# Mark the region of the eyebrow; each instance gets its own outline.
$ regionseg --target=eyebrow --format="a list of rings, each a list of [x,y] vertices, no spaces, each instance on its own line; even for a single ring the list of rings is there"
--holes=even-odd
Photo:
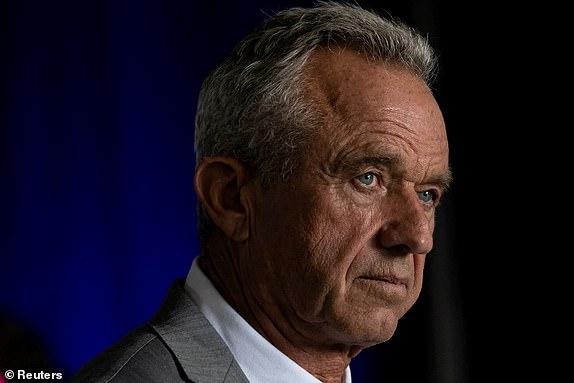
[[[333,170],[342,173],[352,173],[367,166],[382,167],[393,167],[401,172],[400,166],[401,168],[402,159],[400,155],[388,154],[383,155],[370,155],[352,156],[341,161]],[[426,179],[424,183],[429,184],[436,185],[444,191],[449,189],[453,179],[451,170],[449,166],[446,172],[441,172]]]
[[[400,163],[401,161],[399,156],[389,155],[367,155],[365,156],[359,156],[348,158],[342,161],[337,167],[344,172],[351,172],[366,166],[368,165],[375,166],[392,166]]]
[[[449,189],[453,179],[452,173],[450,167],[449,167],[446,172],[437,175],[432,177],[426,182],[425,183],[433,184],[438,186],[445,192]]]
[[[345,174],[357,172],[360,169],[368,166],[381,167],[392,167],[401,163],[401,158],[397,155],[367,155],[362,154],[358,155],[353,155],[347,156],[343,159],[335,163],[332,169],[335,173],[340,173]]]

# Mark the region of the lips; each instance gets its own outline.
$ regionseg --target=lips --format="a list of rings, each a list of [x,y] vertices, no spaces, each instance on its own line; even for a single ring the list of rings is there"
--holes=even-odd
[[[362,279],[376,281],[385,282],[396,285],[402,285],[407,286],[407,280],[402,278],[399,278],[394,276],[390,276],[384,275],[386,276],[364,276],[359,278]]]
[[[376,299],[383,299],[388,302],[393,301],[400,302],[408,295],[409,288],[408,279],[398,277],[394,275],[369,275],[367,276],[362,276],[357,279],[363,287],[368,296],[370,296]]]

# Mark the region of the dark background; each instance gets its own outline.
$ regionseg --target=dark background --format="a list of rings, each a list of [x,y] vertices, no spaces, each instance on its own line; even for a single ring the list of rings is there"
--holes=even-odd
[[[0,369],[34,366],[69,376],[99,352],[154,313],[174,277],[184,277],[198,249],[193,184],[193,126],[196,98],[202,79],[244,35],[268,14],[290,5],[310,5],[311,1],[207,1],[161,0],[53,1],[7,0],[0,3],[1,64],[0,173]],[[515,154],[536,114],[527,94],[537,83],[533,59],[518,69],[516,57],[535,57],[540,48],[529,48],[525,38],[530,32],[520,6],[464,2],[397,0],[393,1],[356,1],[362,5],[391,13],[425,33],[440,55],[441,65],[435,93],[444,113],[451,144],[451,158],[455,181],[439,213],[435,250],[429,255],[422,298],[402,320],[392,340],[363,352],[353,362],[353,382],[409,382],[458,383],[491,381],[492,376],[516,376],[525,361],[514,362],[527,318],[511,315],[515,306],[521,306],[532,298],[509,299],[537,287],[520,285],[506,266],[524,256],[527,245],[520,245],[512,228],[528,226],[529,214],[516,215],[528,198],[518,199],[522,193],[530,194],[534,161]]]

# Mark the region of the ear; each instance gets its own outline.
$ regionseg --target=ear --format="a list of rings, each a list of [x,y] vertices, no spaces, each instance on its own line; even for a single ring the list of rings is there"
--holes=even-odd
[[[218,156],[205,158],[197,167],[194,178],[194,186],[196,194],[214,222],[229,238],[239,242],[245,241],[249,236],[249,199],[244,187],[251,178],[251,173],[243,163],[233,157]]]

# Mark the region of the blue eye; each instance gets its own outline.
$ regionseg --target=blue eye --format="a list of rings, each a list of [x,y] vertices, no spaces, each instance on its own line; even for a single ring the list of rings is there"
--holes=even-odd
[[[373,184],[374,183],[376,179],[376,175],[372,173],[368,172],[370,173],[365,173],[355,177],[358,181],[365,185],[369,186]]]
[[[436,199],[436,195],[433,191],[429,190],[427,190],[425,191],[420,192],[416,193],[419,195],[420,200],[426,203],[431,202]]]

